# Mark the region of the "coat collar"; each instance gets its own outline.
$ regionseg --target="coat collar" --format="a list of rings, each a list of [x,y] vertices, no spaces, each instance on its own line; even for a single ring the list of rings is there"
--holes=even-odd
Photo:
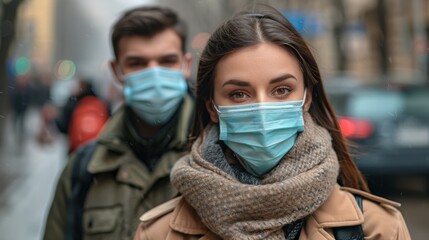
[[[341,189],[339,185],[335,185],[331,194],[327,200],[312,214],[307,219],[306,224],[302,230],[301,235],[305,236],[304,239],[333,239],[332,235],[332,228],[359,225],[363,224],[364,220],[363,214],[356,201],[355,197],[351,194]]]
[[[359,207],[354,196],[346,191],[341,190],[339,185],[335,185],[333,190],[331,194],[324,204],[321,205],[312,215],[312,216],[321,228],[328,228],[348,226],[359,225],[363,223],[364,221],[362,210]]]
[[[197,214],[195,210],[182,198],[178,203],[177,207],[176,207],[170,220],[170,227],[176,231],[192,235],[204,235],[209,231],[207,227],[202,223],[201,218]]]

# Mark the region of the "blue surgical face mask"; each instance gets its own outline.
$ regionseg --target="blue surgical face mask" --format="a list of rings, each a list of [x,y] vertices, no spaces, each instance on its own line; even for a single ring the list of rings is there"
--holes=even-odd
[[[125,102],[147,123],[154,126],[161,125],[165,123],[171,118],[178,108],[183,98],[187,91],[187,84],[183,72],[184,71],[157,67],[156,67],[136,72],[125,76],[124,92]]]
[[[220,139],[237,155],[240,162],[245,169],[250,173],[258,177],[268,172],[276,166],[287,152],[294,146],[298,133],[304,131],[304,123],[302,109],[305,99],[305,91],[304,99],[299,101],[279,102],[267,102],[243,105],[225,106],[214,106],[219,115]]]

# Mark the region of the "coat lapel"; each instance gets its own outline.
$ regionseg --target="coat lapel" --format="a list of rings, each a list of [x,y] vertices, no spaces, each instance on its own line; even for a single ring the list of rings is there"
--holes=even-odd
[[[205,234],[208,230],[201,221],[200,217],[199,217],[195,211],[190,205],[186,203],[183,198],[178,204],[174,212],[170,221],[170,227],[176,231],[187,234],[194,235],[201,235]]]
[[[303,236],[307,236],[308,239],[335,239],[331,236],[332,228],[340,227],[353,226],[363,224],[364,220],[363,214],[356,201],[353,195],[345,191],[340,190],[339,185],[336,185],[327,201],[321,206],[310,216],[304,229],[303,230]]]

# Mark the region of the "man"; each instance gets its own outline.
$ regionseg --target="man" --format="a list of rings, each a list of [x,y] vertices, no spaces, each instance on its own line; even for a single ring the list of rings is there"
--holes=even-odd
[[[149,209],[175,196],[178,192],[170,184],[169,173],[171,168],[178,159],[185,154],[188,132],[193,110],[193,101],[187,93],[186,79],[190,77],[191,59],[190,54],[185,54],[186,30],[185,23],[170,9],[158,7],[140,7],[126,12],[113,26],[111,38],[115,59],[110,64],[117,81],[123,85],[125,105],[112,116],[97,141],[78,151],[70,160],[60,178],[47,221],[44,239],[132,239],[140,215]]]

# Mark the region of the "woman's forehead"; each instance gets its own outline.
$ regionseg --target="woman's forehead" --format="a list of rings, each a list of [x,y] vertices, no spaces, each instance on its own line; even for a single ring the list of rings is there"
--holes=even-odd
[[[271,43],[261,43],[256,45],[240,49],[223,57],[218,63],[216,69],[216,75],[215,80],[216,84],[221,84],[226,81],[233,79],[245,80],[260,79],[271,79],[283,74],[291,74],[299,81],[303,81],[303,75],[298,61],[295,56],[290,53],[289,51],[282,47]]]

